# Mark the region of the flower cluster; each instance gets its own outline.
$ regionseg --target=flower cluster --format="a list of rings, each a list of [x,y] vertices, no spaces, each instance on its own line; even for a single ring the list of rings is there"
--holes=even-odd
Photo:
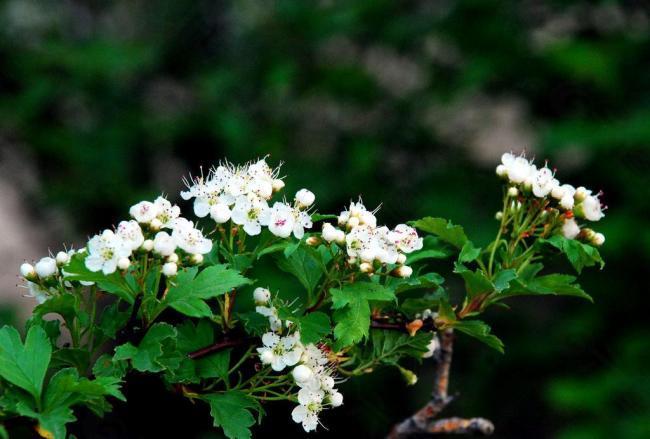
[[[292,410],[292,419],[297,423],[301,423],[305,431],[312,431],[317,428],[320,412],[327,407],[337,407],[343,404],[343,396],[335,387],[334,368],[326,353],[327,348],[310,343],[305,345],[300,341],[300,333],[296,331],[291,332],[294,325],[288,319],[283,322],[279,319],[277,309],[272,305],[270,290],[263,288],[256,288],[253,293],[257,308],[257,312],[268,318],[271,330],[262,336],[262,346],[257,349],[261,363],[269,365],[274,371],[279,372],[288,367],[292,368],[291,375],[298,388],[297,399],[299,405]]]
[[[292,234],[299,239],[304,235],[304,229],[312,227],[311,219],[307,210],[315,201],[315,195],[306,189],[302,189],[296,193],[293,205],[283,202],[275,202],[271,208],[269,202],[273,195],[284,187],[284,182],[278,178],[279,168],[272,169],[263,159],[240,166],[226,162],[209,171],[207,177],[190,178],[186,183],[188,190],[180,193],[184,200],[194,199],[194,212],[199,219],[209,215],[219,225],[231,220],[234,224],[242,226],[244,231],[250,236],[259,235],[263,226],[267,226],[270,232],[279,237],[286,238]]]
[[[514,197],[529,195],[537,199],[548,201],[547,208],[554,209],[559,212],[559,232],[568,239],[582,238],[594,245],[602,245],[605,240],[604,235],[587,228],[581,228],[575,218],[579,218],[594,222],[598,221],[604,216],[602,203],[599,198],[603,193],[596,194],[582,186],[577,188],[569,184],[563,184],[555,177],[555,173],[546,164],[539,169],[523,155],[517,156],[510,153],[505,153],[496,169],[496,174],[509,182],[508,196]]]
[[[338,226],[345,230],[338,229],[329,223],[323,223],[322,238],[329,243],[334,242],[345,246],[349,264],[359,264],[359,270],[366,273],[373,273],[377,265],[398,265],[392,273],[398,276],[409,277],[412,273],[412,269],[406,265],[406,254],[422,249],[423,241],[418,235],[415,229],[404,224],[400,224],[392,230],[385,226],[377,226],[376,211],[368,211],[360,199],[357,203],[351,202],[350,207],[339,214],[338,219]]]

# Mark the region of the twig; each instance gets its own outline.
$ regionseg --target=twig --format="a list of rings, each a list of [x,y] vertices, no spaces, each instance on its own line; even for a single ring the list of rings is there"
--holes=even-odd
[[[441,334],[440,352],[438,360],[438,364],[435,375],[432,396],[431,400],[423,407],[410,417],[395,425],[389,434],[387,439],[402,439],[417,435],[445,433],[456,433],[460,434],[475,433],[487,435],[493,433],[494,427],[491,422],[482,418],[465,419],[453,418],[438,420],[433,419],[454,399],[448,393],[449,376],[452,357],[454,336],[452,328],[444,330]]]
[[[249,339],[243,338],[239,339],[225,339],[203,348],[190,353],[188,355],[189,358],[194,360],[202,358],[208,355],[223,349],[230,347],[236,346],[244,343]]]

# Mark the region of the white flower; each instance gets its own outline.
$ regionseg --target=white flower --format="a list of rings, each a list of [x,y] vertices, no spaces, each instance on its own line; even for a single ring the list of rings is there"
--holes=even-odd
[[[306,208],[311,206],[315,202],[315,197],[314,193],[308,190],[303,188],[298,191],[295,195],[295,199],[301,208]]]
[[[232,211],[232,221],[236,224],[243,225],[244,231],[249,235],[253,236],[258,235],[261,231],[261,225],[268,225],[269,217],[269,209],[266,201],[258,199],[251,199],[241,196],[243,197],[238,197],[234,208]]]
[[[565,238],[570,239],[574,239],[578,236],[580,232],[580,228],[574,218],[565,219],[565,220],[562,226],[562,234]]]
[[[160,196],[154,201],[154,205],[156,209],[156,217],[161,223],[161,228],[173,228],[175,221],[180,215],[180,208],[176,205],[172,205],[165,197]]]
[[[303,211],[294,210],[294,214],[296,215],[294,223],[293,232],[294,236],[298,239],[302,239],[304,235],[304,229],[310,229],[313,225],[311,217],[307,212]]]
[[[121,221],[118,225],[116,233],[129,247],[132,251],[136,250],[142,245],[144,241],[144,237],[141,229],[137,221],[132,220],[128,221]]]
[[[58,270],[56,260],[50,257],[43,257],[40,261],[36,263],[35,268],[37,275],[41,278],[46,278],[51,276],[55,274]]]
[[[51,294],[55,292],[50,289],[46,289],[35,283],[30,281],[27,282],[27,288],[30,293],[24,296],[29,297],[35,298],[38,303],[41,304],[45,302],[49,298]]]
[[[210,215],[212,219],[216,222],[220,224],[224,223],[230,220],[232,213],[230,208],[227,204],[223,203],[218,203],[215,205],[210,207]]]
[[[150,239],[148,239],[143,242],[142,247],[143,250],[148,252],[154,249],[154,241]]]
[[[274,333],[282,329],[282,321],[279,319],[277,310],[275,307],[257,306],[256,308],[256,312],[268,318],[270,326],[270,328]]]
[[[527,159],[522,156],[514,157],[512,161],[508,160],[508,164],[504,163],[507,169],[507,173],[509,180],[513,183],[520,184],[525,182],[528,178],[533,170],[531,163]]]
[[[435,351],[439,349],[440,345],[438,338],[436,334],[433,334],[433,336],[431,340],[427,346],[427,352],[426,352],[422,354],[422,358],[430,358],[434,356]]]
[[[306,382],[311,379],[314,375],[311,369],[307,366],[302,364],[295,367],[292,371],[292,375],[294,379],[297,383],[302,383]]]
[[[274,192],[278,192],[284,188],[285,186],[285,184],[283,180],[279,179],[274,179],[272,182],[273,193]]]
[[[306,365],[313,369],[321,368],[328,363],[328,359],[321,349],[320,349],[314,344],[310,343],[304,347],[304,350],[301,357],[301,362]]]
[[[151,222],[156,216],[158,211],[157,207],[152,203],[148,201],[142,201],[130,207],[129,213],[136,221],[140,223],[147,224]]]
[[[59,251],[56,256],[55,258],[57,265],[61,266],[66,264],[69,262],[71,255],[66,252],[62,251]]]
[[[328,395],[329,401],[332,407],[338,407],[342,405],[343,403],[343,396],[340,392],[335,390]]]
[[[587,197],[591,195],[592,191],[585,188],[585,187],[581,186],[576,189],[574,194],[575,200],[575,201],[579,202],[584,201]]]
[[[127,270],[129,267],[131,262],[130,262],[129,258],[125,257],[118,259],[117,265],[120,270]]]
[[[153,243],[153,250],[162,256],[169,256],[175,252],[177,246],[175,240],[167,232],[161,231],[156,234]]]
[[[399,250],[405,253],[410,253],[422,249],[423,245],[423,239],[418,236],[417,231],[413,228],[404,224],[400,224],[395,227],[389,238],[393,239],[395,244]]]
[[[350,231],[346,236],[347,256],[360,258],[363,262],[372,262],[376,256],[377,250],[377,243],[375,238],[373,229],[369,226],[357,226]]]
[[[162,265],[162,272],[164,276],[170,277],[175,276],[177,273],[178,267],[176,263],[172,262],[168,262]]]
[[[496,175],[502,178],[507,178],[507,168],[505,165],[501,164],[499,164],[496,168]]]
[[[323,223],[322,228],[322,236],[325,241],[330,242],[335,241],[337,237],[337,233],[338,231],[332,224],[325,222],[327,223]]]
[[[575,202],[574,197],[576,190],[574,187],[568,184],[563,184],[561,188],[562,195],[560,199],[559,204],[563,209],[568,210],[572,210]]]
[[[296,217],[295,217],[294,208],[284,203],[276,202],[271,209],[268,224],[269,231],[274,235],[282,238],[286,238],[290,236],[294,229]]]
[[[33,265],[28,263],[22,263],[20,267],[20,271],[21,275],[25,278],[32,278],[36,277],[36,273],[35,269]]]
[[[586,219],[590,221],[599,221],[605,215],[602,211],[601,203],[597,196],[588,195],[581,203],[576,210],[577,213],[582,215]]]
[[[270,365],[274,371],[282,371],[285,367],[295,365],[300,359],[303,349],[298,339],[295,334],[284,337],[282,337],[272,332],[267,332],[262,337],[263,347],[256,349],[260,355],[271,359]],[[272,352],[272,358],[264,352]]]
[[[125,243],[123,239],[110,230],[106,230],[100,235],[95,235],[88,243],[87,247],[88,251],[88,255],[85,259],[85,265],[89,270],[94,272],[101,271],[106,275],[110,274],[116,271],[118,259],[125,257],[129,257],[131,253],[130,247]]]
[[[553,189],[556,185],[557,180],[554,179],[553,172],[546,166],[538,170],[534,173],[533,178],[532,186],[533,194],[537,197],[541,198],[545,197],[550,194]]]
[[[266,288],[258,287],[254,289],[253,295],[255,303],[259,305],[263,305],[267,303],[270,299],[271,295],[270,291]]]
[[[595,233],[591,240],[592,244],[596,246],[600,246],[604,244],[605,240],[605,236],[601,233]]]
[[[322,410],[322,403],[324,396],[324,392],[306,392],[302,388],[298,395],[299,405],[294,408],[292,412],[292,418],[294,422],[301,423],[305,431],[308,432],[315,430],[319,422],[318,417],[319,414]]]
[[[175,220],[173,227],[172,237],[176,245],[177,246],[186,252],[192,254],[205,254],[210,252],[212,248],[212,241],[204,237],[201,231],[195,228],[194,227],[192,222],[183,218],[179,218]]]
[[[341,212],[338,219],[339,225],[347,225],[348,228],[353,228],[359,225],[365,225],[373,228],[377,226],[376,218],[374,214],[375,212],[368,211],[364,205],[361,199],[355,203],[351,202],[349,209]]]

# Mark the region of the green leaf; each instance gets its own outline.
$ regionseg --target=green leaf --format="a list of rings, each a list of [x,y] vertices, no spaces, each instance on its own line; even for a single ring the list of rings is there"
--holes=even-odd
[[[372,348],[372,360],[379,361],[385,364],[396,365],[399,359],[404,356],[409,356],[420,360],[423,353],[427,352],[428,346],[432,338],[433,334],[429,332],[422,331],[417,333],[413,336],[395,331],[383,330],[375,330],[371,330],[371,335],[368,343]]]
[[[113,377],[121,380],[126,374],[128,370],[127,361],[114,361],[110,355],[106,354],[102,354],[96,361],[92,369],[93,373],[96,377]]]
[[[489,279],[485,276],[483,272],[479,270],[475,271],[471,271],[462,265],[457,263],[455,267],[454,272],[459,274],[463,277],[468,298],[472,299],[475,297],[488,294],[494,291],[495,287]]]
[[[169,306],[182,313],[191,317],[212,317],[212,312],[205,300],[225,294],[233,289],[253,282],[234,270],[228,268],[224,265],[215,265],[204,269],[197,276],[192,277],[196,270],[185,270],[183,276],[179,275],[176,280],[176,285],[170,289],[163,303],[164,306]]]
[[[331,323],[328,315],[321,312],[313,312],[298,319],[297,324],[299,325],[301,341],[305,344],[317,342],[329,334],[331,330]]]
[[[257,259],[259,259],[265,255],[284,251],[287,246],[288,246],[289,242],[287,241],[282,241],[277,243],[276,243],[269,246],[261,250],[257,255]]]
[[[115,295],[131,304],[134,304],[135,293],[123,277],[121,273],[117,271],[109,275],[105,275],[101,271],[97,272],[93,272],[86,268],[85,261],[86,253],[76,253],[71,258],[68,264],[63,267],[64,275],[65,279],[69,281],[78,281],[95,282],[100,289],[107,292]]]
[[[312,222],[315,222],[327,219],[338,219],[338,216],[333,214],[321,214],[315,213],[311,215],[311,218]]]
[[[277,261],[278,266],[281,270],[294,275],[310,294],[313,292],[325,270],[321,255],[316,249],[305,245],[299,245],[287,258],[279,257]]]
[[[432,272],[417,276],[412,276],[408,278],[390,278],[387,285],[390,287],[395,289],[395,293],[398,294],[408,291],[421,289],[425,289],[437,291],[444,282],[444,278],[440,275],[433,272]]]
[[[61,370],[54,375],[50,381],[47,387],[44,398],[44,403],[45,411],[53,409],[59,406],[72,406],[79,403],[85,403],[98,398],[102,398],[106,396],[111,396],[123,401],[126,400],[119,387],[119,379],[112,377],[99,377],[93,380],[82,377],[80,377],[76,369],[70,368],[66,368]]]
[[[261,408],[255,399],[240,391],[226,391],[228,392],[205,395],[202,397],[210,406],[210,412],[214,422],[214,426],[222,428],[226,437],[233,439],[251,439],[250,427],[256,423],[251,410],[261,411]]]
[[[78,296],[71,294],[64,294],[62,295],[57,295],[50,298],[48,300],[34,308],[33,314],[41,319],[46,315],[51,313],[58,314],[63,317],[64,321],[70,326],[79,312],[79,300]]]
[[[593,302],[593,300],[576,282],[576,277],[562,274],[550,274],[548,275],[535,277],[526,282],[522,279],[515,281],[512,286],[496,297],[496,300],[501,300],[509,297],[525,295],[562,295],[579,297]]]
[[[458,258],[459,263],[466,263],[471,262],[477,259],[481,252],[481,248],[477,247],[470,241],[466,241],[462,248]]]
[[[392,290],[381,285],[369,282],[357,282],[359,283],[345,285],[340,289],[332,289],[332,307],[335,311],[333,316],[336,323],[334,330],[334,334],[337,341],[337,347],[340,348],[354,344],[360,341],[368,335],[370,323],[370,306],[369,301],[390,301],[395,299],[395,295]]]
[[[246,332],[250,335],[255,336],[260,336],[267,332],[269,325],[268,318],[263,316],[255,311],[243,313],[237,313],[238,318],[243,322],[243,327]]]
[[[24,346],[17,330],[9,326],[4,326],[0,331],[0,376],[33,395],[36,401],[40,401],[45,376],[50,360],[52,352],[52,347],[45,331],[39,326],[30,326]]]
[[[83,372],[88,368],[90,360],[90,353],[86,349],[68,348],[55,350],[53,353],[50,366],[52,368],[74,367],[78,370]]]
[[[504,347],[502,341],[498,338],[490,333],[491,329],[486,323],[478,320],[460,320],[450,325],[457,330],[476,338],[499,352],[504,353]]]
[[[494,279],[494,286],[496,291],[500,292],[506,289],[510,286],[511,281],[517,278],[516,270],[512,269],[507,269],[499,271],[495,276]]]
[[[457,225],[453,225],[451,222],[441,218],[426,217],[409,223],[412,224],[411,225],[423,231],[434,234],[444,241],[452,245],[458,249],[462,249],[465,244],[468,240],[463,228]]]
[[[115,349],[114,361],[127,360],[131,360],[133,367],[138,370],[144,372],[160,372],[166,368],[165,355],[163,342],[168,339],[175,339],[177,333],[174,327],[166,323],[155,323],[148,331],[142,340],[138,347],[136,347],[130,343],[119,346]],[[178,361],[180,364],[180,357]]]
[[[579,274],[586,267],[590,267],[599,264],[601,269],[604,267],[604,263],[597,248],[581,242],[577,240],[573,240],[567,239],[560,235],[556,235],[546,240],[541,241],[558,249],[564,253],[574,268]]]

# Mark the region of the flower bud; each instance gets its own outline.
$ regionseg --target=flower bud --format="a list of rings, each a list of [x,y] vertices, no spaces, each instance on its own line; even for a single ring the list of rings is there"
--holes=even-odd
[[[311,236],[305,240],[306,244],[310,246],[318,246],[321,242],[321,241],[318,237],[314,236]]]
[[[360,222],[358,217],[350,217],[347,222],[347,225],[349,229],[354,228],[358,226]]]
[[[337,237],[337,229],[329,223],[323,223],[322,230],[322,236],[325,241],[330,242],[335,241]]]
[[[591,240],[591,243],[596,246],[600,246],[604,244],[605,240],[605,236],[601,233],[595,233]]]
[[[218,203],[210,208],[210,214],[211,217],[216,223],[221,224],[226,222],[230,220],[232,213],[230,208],[227,204],[223,203]]]
[[[516,197],[517,196],[519,192],[517,188],[513,186],[509,187],[509,188],[507,192],[508,196],[512,197]]]
[[[411,267],[406,265],[402,265],[393,270],[391,273],[394,276],[403,278],[407,278],[411,276],[413,271]]]
[[[53,258],[49,257],[43,257],[35,266],[35,270],[37,275],[41,278],[46,278],[53,275],[57,272],[57,266],[56,262]]]
[[[417,375],[413,372],[412,371],[402,367],[399,367],[400,373],[401,371],[402,376],[408,385],[414,385],[417,383],[418,379]]]
[[[20,273],[25,279],[32,280],[36,278],[36,272],[33,265],[28,263],[23,263],[20,267]]]
[[[357,263],[357,258],[355,257],[350,257],[347,259],[347,263],[350,265],[353,265]]]
[[[575,201],[578,202],[584,201],[591,193],[592,192],[582,186],[581,186],[576,189],[574,196]]]
[[[427,352],[426,352],[422,354],[422,358],[430,358],[434,356],[435,351],[439,349],[440,348],[440,344],[438,338],[436,334],[433,334],[433,336],[430,342],[427,347]]]
[[[264,350],[260,355],[260,361],[264,364],[271,364],[274,358],[274,354],[269,350]]]
[[[497,213],[496,211],[495,218],[498,222],[499,221],[503,218],[503,213],[502,211],[498,211]]]
[[[564,187],[560,185],[555,185],[557,186],[554,186],[551,192],[551,196],[556,200],[560,200],[564,197],[565,193],[565,189]]]
[[[56,258],[57,265],[61,266],[66,264],[70,261],[70,257],[67,252],[61,251],[57,253]]]
[[[254,300],[257,305],[262,305],[267,304],[270,299],[271,295],[270,291],[268,289],[260,287],[256,287],[253,293]]]
[[[175,253],[171,253],[167,258],[167,262],[177,263],[179,259],[178,255]]]
[[[173,262],[166,262],[162,267],[162,272],[164,275],[168,277],[172,277],[176,275],[178,270],[177,264]]]
[[[306,208],[312,205],[315,201],[315,197],[314,193],[306,189],[301,189],[295,194],[295,198],[300,208]]]
[[[334,407],[338,407],[342,405],[343,403],[343,396],[340,392],[336,391],[333,391],[329,396],[330,404]]]
[[[502,178],[507,178],[508,176],[508,174],[506,166],[502,164],[499,164],[496,168],[496,175]]]
[[[399,264],[403,264],[405,263],[407,258],[405,254],[401,253],[399,254],[398,254],[396,263]]]
[[[330,376],[325,376],[321,378],[321,388],[324,390],[332,390],[334,387],[335,383],[334,379]]]
[[[294,379],[297,383],[303,383],[309,380],[313,375],[313,371],[307,366],[302,364],[295,367],[292,371],[292,375]]]
[[[278,192],[284,188],[285,186],[285,184],[283,180],[279,179],[274,179],[272,182],[272,186],[273,192]]]
[[[118,260],[117,265],[120,270],[127,270],[129,267],[131,263],[131,262],[128,257],[123,257]]]
[[[160,230],[162,226],[162,222],[159,219],[155,218],[150,222],[149,226],[152,231],[156,231]]]
[[[580,228],[574,218],[565,219],[564,223],[562,226],[562,234],[565,238],[570,239],[575,239],[580,233]]]
[[[144,251],[149,252],[154,249],[154,241],[150,239],[148,239],[144,241],[141,247]]]
[[[359,270],[363,273],[372,273],[374,270],[372,264],[371,264],[368,262],[362,262],[359,267]]]
[[[345,244],[346,242],[346,237],[345,233],[341,230],[337,230],[336,233],[335,242],[339,244]]]
[[[190,260],[191,264],[196,265],[200,265],[202,264],[204,260],[204,256],[202,254],[196,253],[198,254],[193,254],[190,258]]]

